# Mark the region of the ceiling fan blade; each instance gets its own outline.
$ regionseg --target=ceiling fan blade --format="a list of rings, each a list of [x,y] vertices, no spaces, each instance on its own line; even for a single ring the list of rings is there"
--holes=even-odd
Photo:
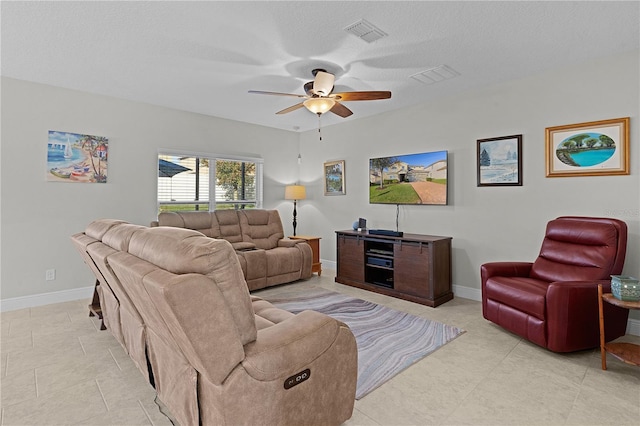
[[[345,118],[353,114],[353,113],[350,109],[338,102],[336,102],[332,108],[329,110],[333,113],[343,118]]]
[[[294,111],[303,107],[305,105],[302,103],[300,103],[284,109],[280,111],[276,112],[276,114],[285,114]]]
[[[335,79],[335,75],[322,71],[318,71],[315,76],[313,84],[313,91],[316,95],[321,96],[328,96],[332,91]]]
[[[287,96],[292,97],[305,98],[308,96],[302,95],[285,93],[277,92],[261,91],[253,90],[249,90],[248,93],[253,94],[275,95],[278,96]]]
[[[391,98],[391,91],[359,91],[357,92],[348,92],[336,93],[330,96],[342,101],[362,101],[383,99],[387,99]]]

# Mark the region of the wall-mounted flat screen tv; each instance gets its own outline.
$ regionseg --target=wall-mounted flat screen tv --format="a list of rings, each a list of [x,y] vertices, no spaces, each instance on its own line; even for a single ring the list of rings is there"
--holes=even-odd
[[[369,200],[371,204],[398,204],[421,205],[447,205],[447,151],[435,151],[422,153],[369,159],[369,175],[370,187]]]

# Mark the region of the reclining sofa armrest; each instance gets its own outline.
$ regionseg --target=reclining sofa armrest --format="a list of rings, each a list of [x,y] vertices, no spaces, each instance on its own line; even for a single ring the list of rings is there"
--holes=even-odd
[[[267,328],[258,331],[258,337],[255,341],[245,345],[245,358],[242,362],[242,365],[249,375],[259,381],[270,381],[281,377],[285,374],[302,369],[324,353],[334,344],[341,330],[348,327],[342,323],[326,315],[313,311],[303,311],[295,316]]]
[[[302,243],[306,243],[306,240],[300,239],[296,239],[285,238],[278,240],[278,247],[294,247],[298,244]]]
[[[239,251],[243,251],[254,250],[256,249],[256,245],[254,243],[248,242],[235,242],[231,244],[234,250]]]
[[[599,332],[599,327],[597,285],[601,284],[604,292],[610,292],[611,285],[609,280],[588,281],[552,282],[548,287],[546,297],[547,323],[548,330],[554,330],[549,336],[548,349],[558,352],[564,352],[563,347],[573,347],[572,341],[581,342],[592,340],[593,344],[585,346],[585,348],[598,346]],[[626,328],[628,311],[605,303],[605,321],[607,340],[623,335]]]
[[[481,265],[481,278],[483,287],[488,279],[494,276],[517,277],[528,277],[532,268],[533,264],[532,262],[492,262]]]

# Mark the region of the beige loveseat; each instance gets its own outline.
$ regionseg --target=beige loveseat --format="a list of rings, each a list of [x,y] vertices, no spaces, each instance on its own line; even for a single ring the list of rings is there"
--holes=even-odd
[[[342,423],[352,416],[355,395],[357,368],[357,350],[354,336],[346,325],[319,312],[307,311],[294,315],[250,294],[244,279],[239,259],[228,240],[209,238],[197,231],[168,227],[147,228],[115,220],[98,220],[90,224],[84,232],[72,236],[72,241],[98,279],[105,324],[156,389],[159,398],[169,409],[180,425],[333,425]]]
[[[231,243],[239,259],[242,270],[250,291],[307,278],[312,275],[312,252],[310,246],[304,240],[284,238],[283,226],[277,210],[250,209],[246,210],[219,210],[211,212],[161,212],[157,221],[151,222],[151,226],[169,226],[196,230],[209,237],[224,239]]]

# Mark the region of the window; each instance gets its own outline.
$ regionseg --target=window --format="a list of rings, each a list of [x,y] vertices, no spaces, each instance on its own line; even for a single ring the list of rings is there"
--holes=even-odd
[[[210,211],[224,209],[260,208],[262,204],[262,159],[249,157],[240,157],[222,156],[210,154],[178,153],[165,151],[158,154],[158,174],[157,187],[158,211]]]

